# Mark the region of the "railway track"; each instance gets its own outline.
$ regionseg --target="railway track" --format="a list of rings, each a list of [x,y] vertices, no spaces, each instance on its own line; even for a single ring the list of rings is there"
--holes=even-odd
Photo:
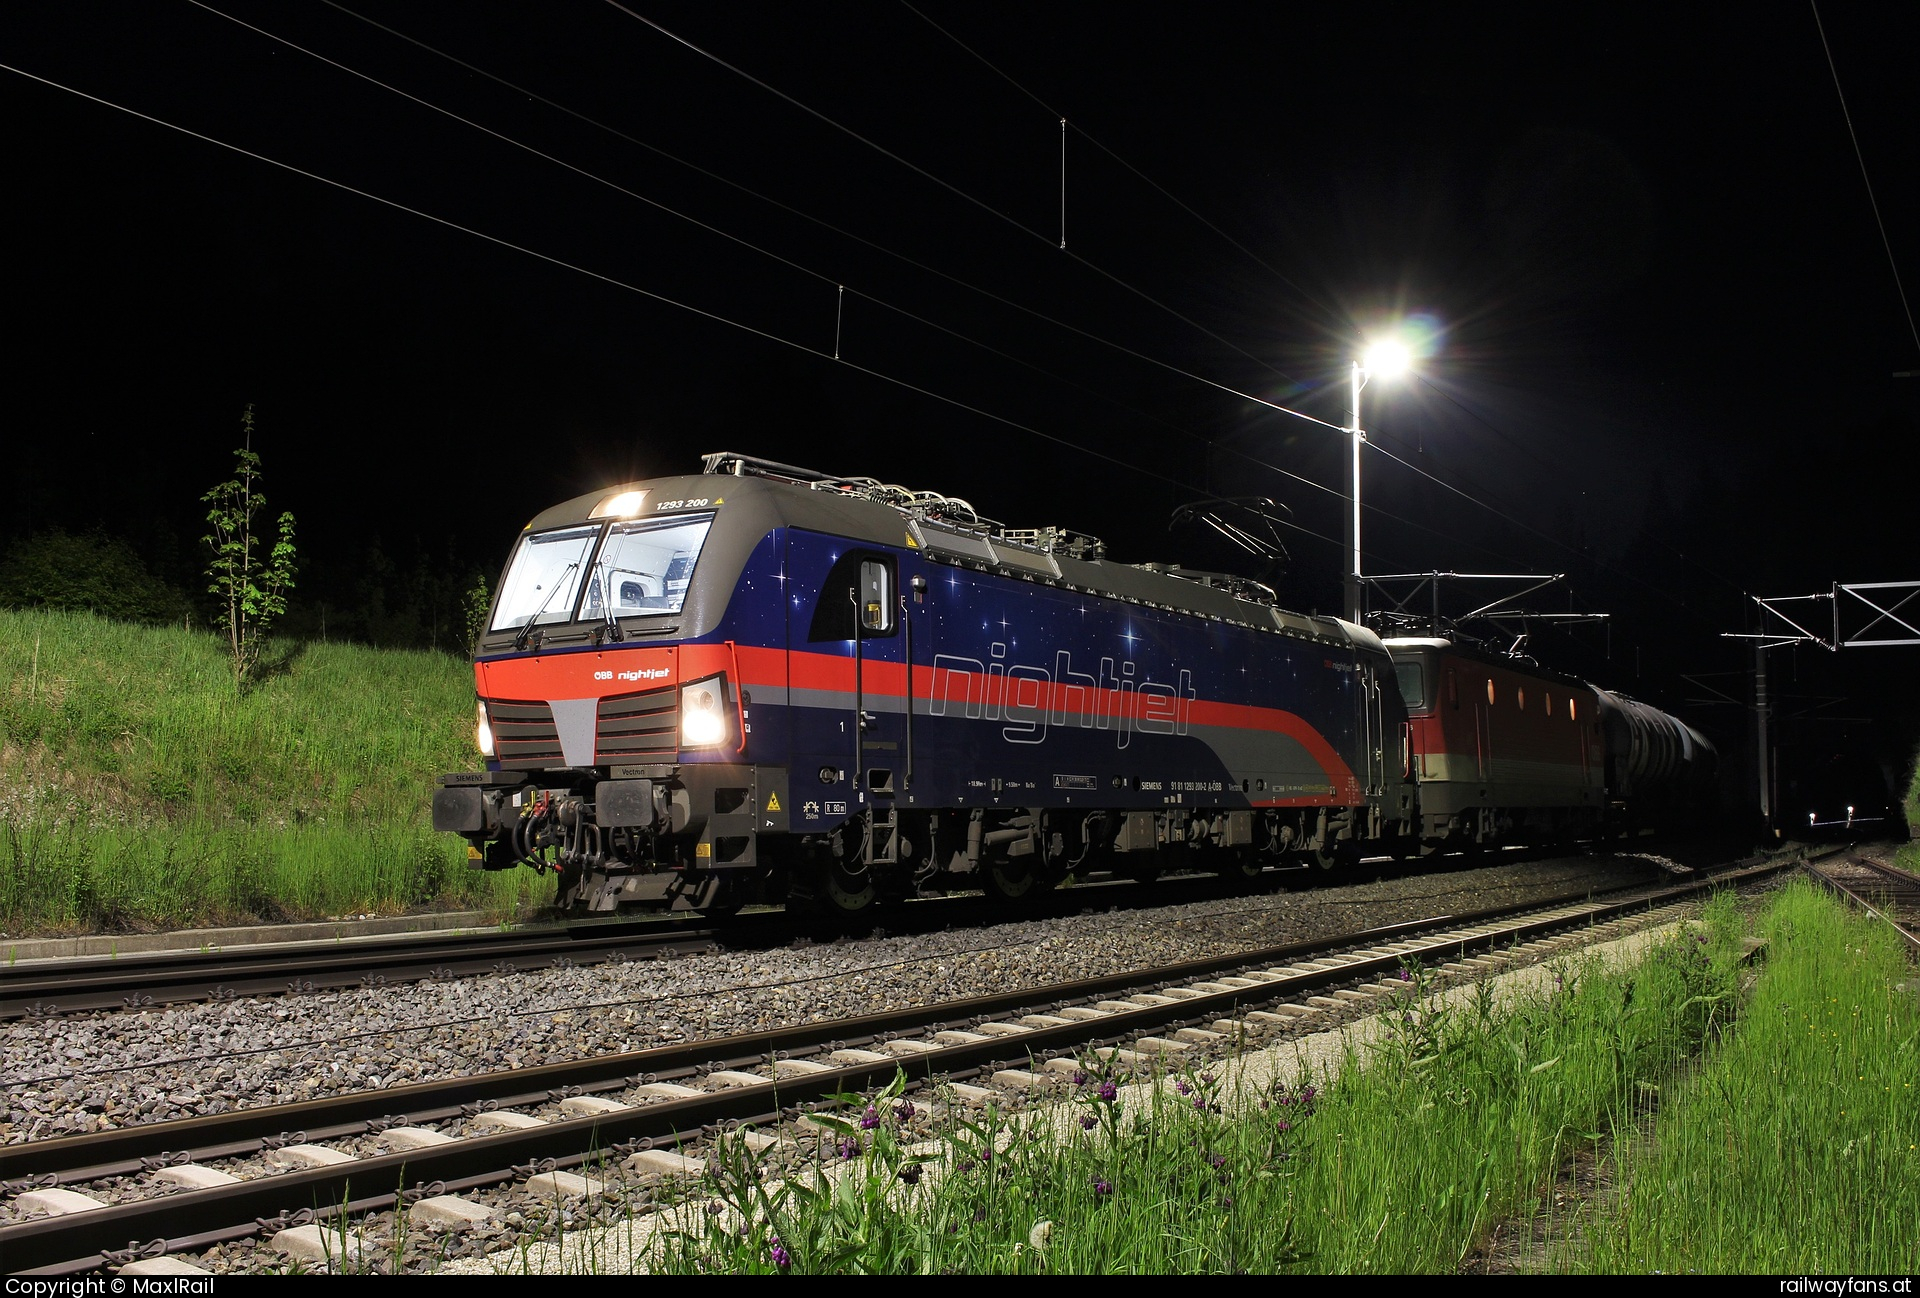
[[[695,915],[539,925],[481,933],[420,934],[19,963],[0,967],[0,1021],[43,1015],[146,1008],[177,1003],[397,984],[636,959],[668,959],[725,945],[739,950],[784,945],[808,930],[808,921],[782,912],[749,912],[717,924]],[[1219,886],[1208,876],[1143,886],[1129,881],[1091,885],[1039,897],[1023,918],[1076,913],[1096,894],[1104,905],[1177,904],[1191,892]],[[890,908],[884,919],[891,932],[917,932],[1008,918],[980,896],[925,898]]]
[[[610,959],[668,956],[705,949],[716,939],[713,928],[695,921],[653,921],[572,927],[547,926],[490,933],[406,934],[389,937],[19,963],[0,970],[0,1021],[51,1014],[146,1008],[174,1003],[418,981]]]
[[[1849,848],[1818,862],[1809,862],[1807,869],[1819,880],[1869,913],[1883,916],[1905,939],[1913,952],[1920,953],[1920,876],[1870,859]]]
[[[10,1273],[75,1274],[113,1266],[130,1275],[178,1269],[177,1257],[255,1235],[287,1257],[317,1259],[324,1246],[314,1212],[382,1213],[404,1204],[418,1217],[473,1224],[494,1211],[466,1195],[519,1184],[550,1197],[593,1194],[600,1186],[581,1167],[599,1158],[636,1177],[696,1173],[703,1140],[732,1125],[751,1123],[762,1143],[786,1141],[821,1097],[878,1087],[902,1072],[918,1087],[941,1078],[940,1103],[983,1103],[999,1089],[1044,1091],[1090,1051],[1118,1052],[1121,1059],[1203,1055],[1365,1009],[1392,989],[1382,981],[1412,962],[1468,974],[1550,953],[1553,937],[1683,904],[1711,887],[1753,880],[1799,863],[1782,860],[1620,897],[1423,920],[1334,938],[871,1016],[170,1122],[161,1122],[0,1148],[0,1168],[16,1219],[0,1226],[0,1252]]]
[[[670,958],[725,946],[737,950],[773,948],[819,931],[819,922],[778,911],[747,912],[717,924],[695,915],[528,926],[492,932],[418,934],[0,964],[0,1022],[47,1015],[148,1008],[171,1004],[408,983],[638,959]],[[1030,899],[1017,917],[1035,919],[1072,915],[1090,905],[1127,907],[1175,905],[1228,886],[1214,876],[1196,875],[1143,885],[1129,880],[1104,881],[1063,889]],[[969,894],[918,899],[891,906],[874,920],[896,935],[1005,921],[1010,915],[983,896]],[[1327,881],[1305,868],[1269,871],[1259,886],[1297,880]],[[1501,860],[1529,861],[1544,853],[1516,848]],[[1384,871],[1400,868],[1384,860],[1367,864]]]

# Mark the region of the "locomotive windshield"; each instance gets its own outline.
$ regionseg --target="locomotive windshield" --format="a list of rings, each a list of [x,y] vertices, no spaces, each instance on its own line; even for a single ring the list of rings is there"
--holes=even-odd
[[[507,573],[491,629],[497,631],[567,622],[576,618],[591,620],[679,612],[713,518],[711,514],[639,522],[569,527],[524,536]],[[606,533],[596,553],[593,543]]]
[[[601,527],[597,524],[530,534],[523,538],[507,573],[490,629],[496,631],[520,628],[530,623],[549,624],[571,620],[582,573]]]
[[[604,605],[611,601],[613,617],[679,612],[684,602],[689,581],[712,521],[712,514],[612,525],[589,577],[582,619],[600,619],[610,616]]]

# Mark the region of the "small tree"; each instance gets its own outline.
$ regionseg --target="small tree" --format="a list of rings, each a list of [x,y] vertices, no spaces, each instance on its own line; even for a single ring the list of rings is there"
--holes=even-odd
[[[484,576],[476,572],[473,576],[473,584],[463,596],[462,605],[467,648],[472,651],[484,629],[492,598],[488,583]]]
[[[285,592],[294,585],[294,516],[284,511],[278,519],[278,539],[268,548],[267,538],[256,534],[255,515],[266,507],[266,498],[255,489],[261,460],[251,449],[254,409],[250,403],[242,415],[244,445],[236,451],[235,477],[211,489],[201,499],[211,507],[206,519],[213,531],[202,539],[213,555],[208,568],[209,592],[218,598],[216,620],[227,633],[237,687],[244,684],[258,664],[265,635],[272,622],[286,610]]]

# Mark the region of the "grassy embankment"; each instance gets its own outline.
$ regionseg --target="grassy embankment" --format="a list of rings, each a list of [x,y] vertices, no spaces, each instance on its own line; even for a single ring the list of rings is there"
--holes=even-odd
[[[1488,998],[1447,1009],[1415,993],[1393,1008],[1391,1035],[1316,1093],[1307,1077],[1262,1095],[1232,1095],[1223,1081],[1189,1072],[1149,1091],[1108,1090],[1092,1065],[1075,1095],[1079,1121],[1019,1128],[995,1118],[944,1132],[948,1148],[917,1171],[897,1096],[851,1097],[825,1158],[841,1167],[828,1194],[787,1187],[768,1199],[743,1160],[695,1191],[695,1227],[672,1236],[660,1269],[693,1273],[781,1270],[994,1273],[1450,1272],[1473,1262],[1497,1222],[1524,1223],[1548,1239],[1521,1264],[1563,1270],[1911,1272],[1920,1262],[1920,1115],[1913,1103],[1920,1016],[1911,970],[1871,924],[1796,885],[1759,922],[1772,953],[1743,1008],[1739,940],[1749,928],[1728,896],[1711,906],[1707,923],[1624,972],[1571,964],[1551,991],[1500,1009]],[[1604,1187],[1556,1208],[1555,1187]],[[1600,1177],[1569,1175],[1593,1159]]]
[[[276,644],[266,679],[236,694],[222,642],[207,634],[113,622],[89,614],[0,611],[0,924],[9,934],[315,918],[450,903],[510,911],[537,882],[529,871],[488,874],[466,870],[462,844],[430,829],[429,803],[436,773],[472,767],[472,685],[467,665],[447,655],[334,644]]]
[[[1643,1141],[1624,1145],[1617,1179],[1621,1191],[1594,1223],[1586,1267],[1611,1272],[1910,1273],[1920,1268],[1920,980],[1891,926],[1844,909],[1808,884],[1797,883],[1780,896],[1759,925],[1769,942],[1767,967],[1733,1034],[1674,1092]]]

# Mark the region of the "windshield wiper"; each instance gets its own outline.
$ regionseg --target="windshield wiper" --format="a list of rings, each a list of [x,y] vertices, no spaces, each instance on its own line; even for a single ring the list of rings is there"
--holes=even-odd
[[[614,600],[610,572],[604,555],[595,565],[605,625],[599,629],[599,642],[618,642],[624,639],[623,631],[614,613]]]
[[[516,651],[524,650],[527,642],[536,627],[538,619],[543,615],[552,599],[564,585],[566,577],[578,569],[580,561],[576,560],[567,565],[556,580],[547,597],[523,625],[513,641],[513,646]]]

